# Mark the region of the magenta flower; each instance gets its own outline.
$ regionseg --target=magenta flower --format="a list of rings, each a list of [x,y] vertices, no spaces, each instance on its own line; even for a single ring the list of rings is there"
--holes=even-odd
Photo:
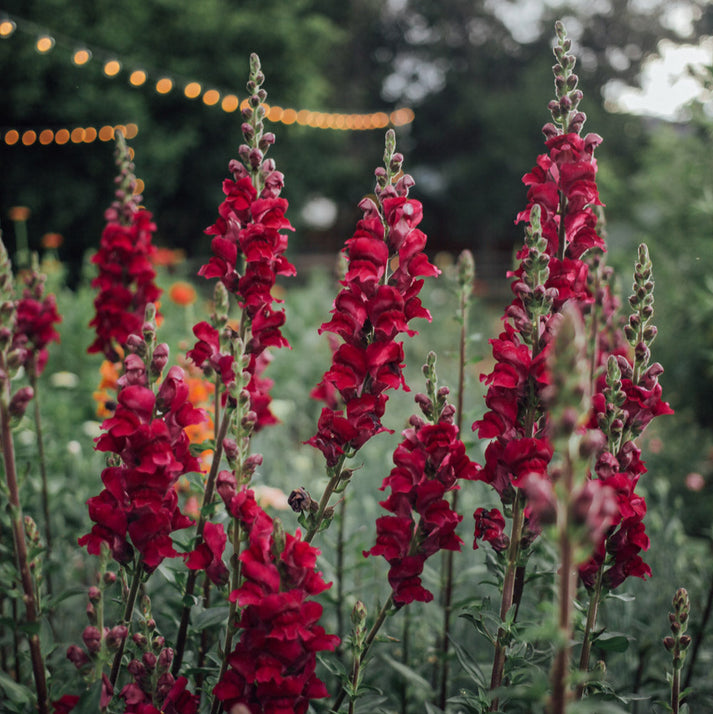
[[[321,326],[319,332],[330,332],[344,340],[334,351],[332,365],[312,394],[327,401],[318,423],[318,432],[307,442],[322,451],[330,469],[344,456],[357,450],[373,436],[385,430],[381,422],[387,398],[385,391],[401,387],[407,390],[403,375],[403,344],[395,339],[401,332],[412,336],[417,333],[407,325],[415,317],[430,319],[430,314],[422,305],[418,295],[423,285],[422,277],[439,275],[440,271],[429,263],[424,253],[426,237],[417,227],[423,216],[421,203],[407,197],[413,182],[411,176],[404,175],[396,181],[404,157],[394,153],[395,139],[391,131],[387,136],[387,170],[377,169],[376,200],[366,198],[359,204],[363,214],[351,239],[346,242],[347,272],[332,310],[332,319]],[[333,408],[337,392],[347,412]]]
[[[204,570],[211,581],[218,585],[224,585],[228,582],[229,572],[222,560],[222,556],[227,540],[227,536],[222,525],[206,521],[203,533],[203,540],[198,547],[187,556],[186,565],[190,570]]]
[[[328,697],[328,692],[315,673],[317,651],[334,651],[339,641],[338,637],[327,634],[318,623],[322,613],[322,606],[310,598],[330,587],[315,570],[317,550],[297,536],[282,533],[270,517],[259,507],[251,490],[244,488],[238,491],[235,481],[228,472],[223,472],[218,489],[231,515],[241,522],[248,535],[248,546],[241,554],[243,582],[230,596],[242,608],[238,625],[242,632],[238,643],[228,657],[229,668],[213,690],[227,712],[240,703],[253,714],[306,713],[311,699]]]
[[[116,193],[116,200],[105,213],[107,224],[102,234],[99,250],[92,258],[92,262],[98,266],[98,274],[91,285],[99,291],[94,303],[96,314],[88,325],[95,328],[97,336],[87,350],[91,353],[102,352],[109,361],[117,361],[119,354],[117,348],[125,348],[128,337],[133,334],[140,334],[147,304],[156,302],[162,292],[155,284],[155,272],[149,259],[156,250],[152,243],[152,237],[156,227],[149,212],[137,206],[141,197],[133,194],[136,184],[133,169],[123,137],[120,133],[117,138],[117,163],[120,169],[118,180],[120,186]]]
[[[428,424],[415,415],[410,418],[411,427],[402,433],[404,439],[394,452],[393,459],[395,466],[384,480],[381,490],[391,489],[391,494],[379,504],[393,515],[379,517],[376,522],[377,534],[376,544],[364,555],[382,555],[390,565],[388,578],[391,585],[395,604],[400,606],[415,601],[430,602],[434,596],[422,585],[421,576],[425,560],[441,550],[460,550],[462,541],[454,530],[462,518],[451,507],[445,496],[448,492],[458,488],[457,481],[461,479],[475,479],[477,466],[465,455],[465,447],[458,437],[458,430],[453,421],[453,407],[445,407],[435,423]]]
[[[179,477],[187,472],[200,470],[198,460],[189,454],[189,439],[184,427],[203,422],[205,413],[190,404],[182,370],[178,367],[171,368],[156,396],[147,385],[145,365],[138,356],[132,354],[125,359],[125,373],[119,383],[118,403],[115,414],[103,423],[104,433],[97,439],[96,450],[115,454],[120,464],[109,466],[101,473],[105,489],[100,494],[88,500],[89,513],[94,525],[90,533],[79,539],[79,544],[87,547],[90,553],[99,555],[102,542],[108,544],[115,559],[123,564],[129,561],[135,549],[140,552],[146,570],[152,572],[165,557],[177,557],[170,536],[173,531],[190,526],[192,521],[180,513],[174,485]]]

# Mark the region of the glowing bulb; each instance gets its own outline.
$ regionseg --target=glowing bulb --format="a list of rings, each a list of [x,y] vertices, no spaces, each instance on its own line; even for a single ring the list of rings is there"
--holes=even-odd
[[[9,19],[5,19],[0,22],[0,38],[7,38],[11,36],[14,32],[16,28],[16,23]]]
[[[147,78],[147,73],[143,70],[135,70],[130,74],[129,81],[133,86],[141,86],[146,82]]]
[[[46,129],[41,132],[39,136],[39,140],[40,144],[45,145],[51,144],[54,138],[54,133],[51,129]]]
[[[91,57],[91,52],[88,50],[83,48],[76,51],[73,55],[73,60],[74,64],[79,66],[83,65],[87,63]]]
[[[212,106],[218,103],[220,99],[220,95],[218,91],[212,89],[206,91],[203,95],[202,99],[203,103],[208,106]]]
[[[90,143],[96,140],[97,136],[97,130],[93,127],[87,127],[85,130],[84,137],[83,141],[86,143]]]
[[[101,127],[98,134],[100,140],[105,142],[114,139],[114,129],[111,125],[106,125]]]
[[[55,43],[55,39],[50,36],[45,34],[38,37],[36,43],[36,47],[37,51],[44,54],[52,49]]]
[[[191,82],[186,85],[184,92],[185,96],[190,99],[194,99],[198,97],[201,93],[202,89],[201,85],[197,82]]]
[[[237,109],[239,105],[239,101],[237,96],[233,95],[226,95],[223,99],[221,103],[221,108],[226,112],[233,112]]]
[[[167,94],[172,90],[173,86],[173,81],[167,77],[163,77],[157,81],[156,86],[156,91],[161,94]]]
[[[112,77],[116,75],[120,72],[121,68],[121,64],[116,60],[110,60],[105,63],[104,68],[104,72],[107,76]]]
[[[19,139],[19,133],[15,130],[11,130],[5,133],[5,143],[11,146],[17,143]]]
[[[59,145],[63,145],[67,143],[70,139],[70,132],[66,129],[61,129],[56,132],[55,137],[55,143]]]
[[[72,143],[79,143],[83,142],[85,134],[85,130],[80,127],[76,127],[78,128],[73,129],[70,136]]]

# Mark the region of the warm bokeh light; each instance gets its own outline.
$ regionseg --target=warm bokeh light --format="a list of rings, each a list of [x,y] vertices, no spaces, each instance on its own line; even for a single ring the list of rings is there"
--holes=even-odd
[[[98,136],[101,141],[111,141],[114,137],[114,129],[112,126],[106,125],[101,127],[99,131]]]
[[[41,53],[45,53],[51,50],[55,44],[55,40],[50,36],[45,34],[38,37],[36,43],[36,47],[37,51]]]
[[[37,139],[37,135],[35,131],[29,130],[23,133],[22,137],[22,141],[23,145],[28,146],[34,144]]]
[[[41,239],[41,244],[43,248],[48,249],[55,249],[59,248],[62,244],[64,239],[62,235],[55,232],[51,232],[43,235]]]
[[[144,194],[143,193],[145,188],[145,184],[143,180],[139,178],[136,179],[136,184],[133,191],[134,195]]]
[[[202,89],[201,85],[197,82],[190,82],[185,86],[184,92],[185,96],[190,99],[194,99],[198,97],[201,93]]]
[[[138,132],[138,125],[134,123],[128,123],[124,128],[124,134],[127,139],[134,139]]]
[[[0,38],[7,38],[11,36],[14,32],[16,28],[16,24],[13,20],[5,19],[0,22]]]
[[[177,281],[170,286],[168,293],[170,299],[178,305],[187,306],[196,302],[197,298],[197,293],[195,289],[190,283],[183,281]]]
[[[282,123],[286,125],[292,124],[296,121],[297,117],[297,112],[293,109],[289,108],[284,110],[282,117]]]
[[[231,94],[225,96],[222,101],[221,106],[222,110],[226,112],[232,112],[236,111],[239,105],[239,101],[237,96]]]
[[[282,118],[284,111],[281,106],[274,106],[270,107],[270,109],[267,113],[267,117],[270,121],[275,122],[279,122]]]
[[[10,146],[16,144],[19,140],[19,133],[15,130],[10,130],[6,132],[4,139],[6,144]]]
[[[84,128],[78,127],[73,129],[70,136],[72,143],[82,143],[84,140],[85,132]]]
[[[134,86],[141,86],[146,82],[147,78],[147,73],[143,70],[134,70],[129,77],[129,82]]]
[[[49,129],[45,129],[40,133],[39,138],[39,142],[43,145],[47,145],[51,143],[54,139],[54,132]]]
[[[74,51],[73,58],[74,64],[79,66],[83,65],[87,63],[91,57],[91,52],[84,48]]]
[[[66,144],[70,139],[70,132],[66,129],[61,129],[56,132],[55,137],[55,143],[59,145]]]
[[[208,106],[212,106],[218,103],[220,99],[220,94],[217,90],[211,89],[206,91],[203,95],[202,99],[203,103]]]
[[[96,129],[93,127],[86,127],[84,131],[84,136],[83,141],[86,143],[90,143],[96,140],[98,134]]]
[[[166,77],[162,77],[157,81],[156,86],[156,91],[161,94],[167,94],[172,90],[173,86],[173,82],[170,78]]]
[[[120,72],[121,68],[121,64],[116,60],[110,60],[105,63],[104,68],[104,72],[107,76],[111,77],[115,76]]]

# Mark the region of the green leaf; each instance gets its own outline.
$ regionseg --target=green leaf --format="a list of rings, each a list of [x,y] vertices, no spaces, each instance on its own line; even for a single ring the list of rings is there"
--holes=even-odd
[[[432,690],[431,684],[424,678],[408,666],[394,659],[387,655],[382,655],[381,658],[400,674],[407,682],[428,691]]]
[[[100,710],[100,704],[102,688],[101,680],[94,683],[91,687],[82,694],[77,704],[72,710],[72,714],[97,714]]]
[[[192,456],[199,456],[203,452],[207,450],[215,451],[215,440],[206,440],[202,442],[197,444],[191,444],[189,448]],[[202,485],[202,480],[199,474],[195,474],[196,475],[200,481],[200,485]],[[193,474],[188,474],[189,479],[192,483],[192,479],[189,477]]]
[[[4,672],[0,671],[0,687],[8,701],[18,704],[29,704],[33,699],[31,690],[29,688],[19,684],[12,679]]]
[[[463,646],[458,643],[455,639],[449,637],[452,646],[454,650],[459,663],[468,674],[480,687],[485,688],[486,684],[484,676],[480,667]]]
[[[609,633],[604,633],[598,637],[593,641],[593,645],[602,650],[609,652],[616,652],[621,653],[626,651],[629,646],[629,640],[626,636]]]
[[[194,617],[193,626],[194,629],[200,631],[216,625],[221,625],[227,623],[229,616],[229,607],[226,606],[207,609],[201,612]]]

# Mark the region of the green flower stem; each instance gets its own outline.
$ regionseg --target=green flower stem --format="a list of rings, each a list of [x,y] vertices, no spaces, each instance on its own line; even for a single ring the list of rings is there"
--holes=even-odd
[[[592,642],[592,633],[596,626],[599,605],[601,600],[602,588],[603,564],[598,568],[594,588],[591,594],[588,610],[579,665],[579,670],[585,673],[589,671],[589,664]],[[577,699],[581,699],[586,687],[586,683],[582,682],[577,686]]]
[[[347,457],[341,456],[337,464],[331,470],[333,474],[324,490],[312,525],[305,536],[304,541],[310,543],[319,530],[330,499],[335,490],[339,486],[342,476],[342,467]]]
[[[11,432],[9,407],[10,401],[10,380],[6,378],[2,383],[2,394],[0,394],[0,434],[8,493],[9,506],[15,551],[24,597],[27,624],[32,628],[39,624],[38,609],[32,576],[29,565],[23,515],[20,500],[13,440]],[[44,661],[41,650],[39,634],[36,630],[28,635],[30,654],[37,696],[38,710],[40,714],[49,714],[49,703]],[[8,373],[3,352],[0,367],[4,373]]]
[[[42,505],[45,524],[46,556],[48,562],[51,556],[52,544],[52,537],[50,516],[47,471],[42,429],[38,379],[34,363],[29,370],[30,383],[34,393],[34,417],[36,429],[36,438],[42,489]],[[51,598],[52,590],[50,569],[46,568],[45,574],[47,585],[47,593]]]
[[[692,678],[694,667],[698,654],[700,648],[703,642],[704,635],[707,630],[707,626],[713,611],[713,581],[712,579],[703,613],[692,643],[690,654],[688,658],[688,665],[683,685],[684,690],[688,689]]]
[[[523,496],[518,488],[516,494],[512,512],[512,525],[508,555],[508,560],[504,578],[500,612],[500,621],[505,621],[514,602],[516,577],[520,558],[520,545],[524,523]],[[491,676],[490,691],[495,690],[502,685],[509,636],[504,627],[501,626],[498,631]],[[490,711],[498,711],[499,699],[494,698],[491,703]]]
[[[358,659],[358,665],[361,667],[375,639],[389,612],[394,607],[393,592],[382,607],[379,612],[371,628],[364,641],[364,646]],[[346,689],[342,688],[333,705],[330,711],[336,714],[344,700],[346,693]]]
[[[342,641],[344,634],[344,615],[342,606],[345,600],[344,595],[344,556],[345,534],[346,506],[346,500],[342,499],[341,503],[337,536],[336,557],[336,601],[337,633]]]
[[[202,543],[206,519],[203,509],[212,502],[216,480],[223,450],[223,441],[227,432],[228,424],[230,420],[224,416],[220,424],[219,431],[215,444],[214,455],[204,493],[203,505],[197,526],[195,548]],[[171,671],[174,677],[178,675],[183,657],[191,611],[192,607],[190,603],[194,592],[197,578],[199,571],[191,570],[188,574],[183,601],[184,602],[179,629],[176,640],[175,653]],[[219,393],[216,389],[216,402],[219,402]]]
[[[234,519],[233,524],[233,534],[232,538],[233,552],[231,559],[231,578],[230,589],[232,593],[240,587],[241,574],[240,548],[242,537],[242,527],[241,523],[238,519]],[[220,671],[218,677],[218,682],[222,679],[227,669],[228,661],[232,646],[232,641],[237,623],[236,621],[238,606],[237,600],[230,603],[226,633],[223,646],[223,654]],[[220,700],[215,697],[211,709],[211,714],[216,714],[221,710],[222,704]]]
[[[123,617],[120,623],[129,627],[131,622],[138,592],[140,586],[144,575],[143,558],[138,558],[135,568],[131,586],[125,607]],[[114,656],[109,680],[113,688],[116,683],[121,666],[125,643],[128,638],[128,633],[126,638],[122,640]]]

